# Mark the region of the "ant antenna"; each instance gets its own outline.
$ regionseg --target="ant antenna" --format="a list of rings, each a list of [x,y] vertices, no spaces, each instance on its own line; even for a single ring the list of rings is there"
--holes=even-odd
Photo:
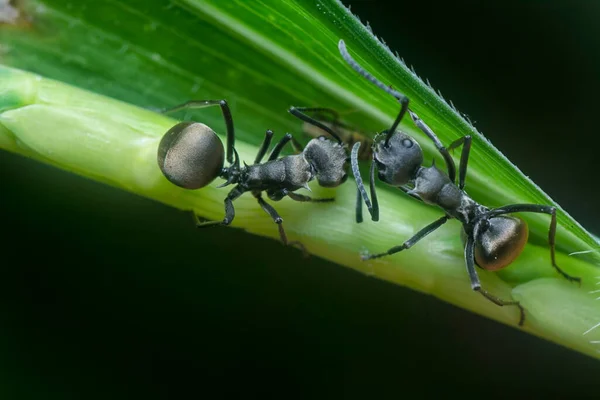
[[[398,100],[402,106],[398,115],[387,133],[384,145],[387,147],[390,139],[396,131],[397,128],[407,110],[408,110],[409,98],[403,94],[387,86],[380,81],[368,72],[352,58],[346,48],[345,43],[341,38],[338,45],[338,47],[340,52],[345,61],[357,72],[366,79]]]
[[[328,133],[334,138],[336,139],[339,144],[342,144],[342,140],[332,129],[313,118],[309,116],[301,111],[328,111],[328,109],[320,108],[291,107],[290,106],[289,112],[296,117],[323,130]]]

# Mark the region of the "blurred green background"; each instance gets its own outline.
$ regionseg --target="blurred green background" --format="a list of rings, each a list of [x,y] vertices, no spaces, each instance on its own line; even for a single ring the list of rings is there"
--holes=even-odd
[[[3,398],[178,398],[216,393],[243,395],[361,397],[387,395],[402,396],[413,390],[423,394],[464,393],[467,384],[471,394],[523,394],[580,396],[599,392],[600,362],[414,292],[312,257],[304,261],[297,250],[231,228],[196,231],[187,213],[3,152],[0,156],[0,211],[5,233],[3,241],[4,259],[1,270],[0,389]],[[600,87],[600,6],[592,2],[506,2],[483,5],[471,0],[444,3],[344,1],[364,21],[425,78],[457,106],[507,156],[592,233],[600,233],[600,219],[597,207],[598,138],[596,120]]]

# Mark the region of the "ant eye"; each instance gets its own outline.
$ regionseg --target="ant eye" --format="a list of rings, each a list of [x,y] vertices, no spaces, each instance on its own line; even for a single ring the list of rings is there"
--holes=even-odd
[[[409,139],[403,139],[402,141],[402,145],[407,148],[409,148],[413,146],[413,142]]]

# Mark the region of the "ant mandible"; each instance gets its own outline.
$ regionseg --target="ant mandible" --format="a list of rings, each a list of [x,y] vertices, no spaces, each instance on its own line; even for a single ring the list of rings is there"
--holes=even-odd
[[[500,270],[514,261],[522,251],[528,239],[528,226],[522,219],[506,215],[520,212],[543,213],[551,216],[548,238],[552,265],[568,281],[582,282],[580,278],[569,275],[558,266],[555,259],[556,207],[534,204],[514,204],[492,209],[479,204],[464,191],[467,166],[472,140],[470,136],[465,136],[455,141],[446,148],[431,129],[413,112],[408,108],[409,98],[379,81],[356,62],[347,51],[344,41],[339,40],[339,51],[346,62],[363,77],[398,100],[401,106],[399,113],[389,129],[383,131],[375,137],[373,147],[373,160],[370,167],[370,190],[372,203],[366,191],[358,167],[357,157],[360,143],[354,144],[351,154],[352,173],[373,221],[379,221],[379,211],[374,182],[374,172],[377,167],[379,179],[385,183],[398,188],[410,196],[427,204],[436,205],[444,210],[445,215],[422,229],[399,246],[395,246],[382,253],[361,256],[363,260],[375,259],[407,250],[453,217],[462,224],[461,236],[465,245],[464,255],[472,289],[480,293],[488,300],[500,306],[517,306],[520,311],[519,327],[523,325],[525,318],[524,310],[518,301],[502,300],[482,288],[475,266],[492,271]],[[417,140],[396,129],[407,111],[415,124],[432,141],[444,160],[447,168],[447,174],[435,166],[423,167],[423,154]],[[458,187],[455,183],[456,167],[449,151],[462,145],[458,176]]]
[[[227,134],[227,160],[230,166],[224,167],[224,150],[222,142],[211,128],[199,122],[180,122],[167,131],[159,143],[157,155],[158,164],[164,176],[175,185],[188,189],[198,189],[206,186],[218,177],[227,181],[218,187],[235,185],[224,199],[225,215],[224,220],[200,222],[194,212],[197,227],[204,227],[231,224],[235,216],[233,201],[246,192],[251,192],[261,207],[277,224],[281,241],[285,244],[297,244],[306,255],[307,253],[301,242],[289,242],[282,224],[283,220],[274,208],[261,197],[264,190],[272,201],[278,201],[287,196],[296,201],[303,202],[332,202],[333,198],[316,199],[294,192],[301,188],[308,188],[308,182],[316,178],[321,187],[337,187],[347,180],[348,154],[340,138],[327,126],[317,123],[334,138],[335,142],[329,140],[323,136],[311,140],[304,149],[288,132],[273,148],[266,162],[262,161],[268,150],[272,140],[273,132],[268,129],[252,165],[240,166],[239,156],[235,148],[235,137],[233,119],[226,100],[193,100],[162,111],[163,114],[188,109],[220,106],[224,118]],[[300,119],[313,120],[302,112],[318,111],[326,109],[293,107],[288,111]],[[286,144],[291,141],[297,154],[279,158],[280,153]]]

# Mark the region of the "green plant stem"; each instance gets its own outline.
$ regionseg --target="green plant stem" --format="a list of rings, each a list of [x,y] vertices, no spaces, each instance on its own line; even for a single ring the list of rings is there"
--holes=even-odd
[[[163,177],[156,162],[158,140],[176,121],[162,115],[19,70],[2,67],[0,71],[0,147],[55,166],[156,200],[184,210],[193,210],[202,217],[217,220],[223,217],[223,199],[228,189],[217,189],[218,181],[201,190],[191,191],[175,187]],[[441,215],[437,208],[424,206],[407,197],[398,196],[390,190],[380,190],[381,222],[354,223],[355,184],[351,180],[336,190],[327,190],[311,185],[315,197],[336,196],[333,204],[302,204],[286,199],[274,204],[284,219],[284,225],[290,239],[303,242],[310,253],[381,279],[404,285],[512,326],[517,326],[518,312],[515,307],[498,307],[471,290],[464,264],[458,222],[451,221],[410,250],[397,255],[367,262],[360,261],[359,250],[381,251],[399,243]],[[600,357],[596,344],[600,331],[592,328],[600,319],[600,304],[590,292],[598,280],[597,267],[561,253],[557,255],[559,264],[570,274],[584,278],[582,289],[559,277],[550,265],[548,247],[529,244],[516,262],[500,273],[479,272],[483,287],[501,298],[519,300],[526,309],[527,318],[524,330],[594,357]],[[235,201],[236,217],[232,225],[252,233],[278,239],[277,228],[252,197],[246,195]],[[238,139],[236,146],[242,160],[252,160],[258,148]]]

